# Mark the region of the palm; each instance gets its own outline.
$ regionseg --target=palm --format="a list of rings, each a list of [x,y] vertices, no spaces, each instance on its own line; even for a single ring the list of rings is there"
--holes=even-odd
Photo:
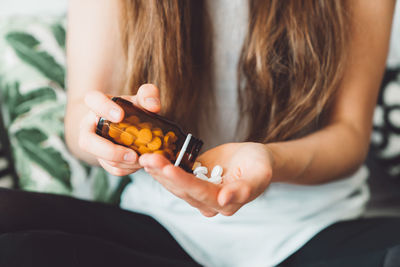
[[[257,184],[257,196],[264,191],[270,182],[268,178],[271,172],[270,155],[263,144],[247,142],[249,143],[230,143],[219,146],[205,152],[197,159],[210,170],[216,165],[222,166],[224,170],[222,187],[229,183],[233,183],[241,180],[247,183],[253,184]]]
[[[229,143],[214,148],[204,153],[197,159],[210,170],[216,165],[222,166],[224,171],[222,184],[217,185],[198,179],[192,174],[187,173],[180,168],[175,167],[166,159],[160,155],[148,154],[143,154],[139,160],[146,170],[167,189],[177,196],[183,199],[193,206],[197,208],[206,216],[213,216],[219,213],[226,215],[232,215],[241,207],[261,194],[269,185],[272,173],[271,168],[271,157],[269,152],[263,144],[253,143]]]
[[[225,181],[241,179],[251,179],[251,177],[256,177],[264,175],[269,171],[270,156],[262,144],[254,143],[229,143],[214,148],[203,153],[198,159],[201,163],[209,169],[212,169],[214,165],[219,165],[223,167]]]

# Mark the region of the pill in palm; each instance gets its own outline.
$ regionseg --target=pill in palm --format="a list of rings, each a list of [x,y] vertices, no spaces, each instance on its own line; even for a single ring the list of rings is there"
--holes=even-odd
[[[204,174],[202,173],[198,173],[197,172],[196,177],[202,180],[208,181],[208,177]]]
[[[207,167],[203,166],[200,166],[196,168],[195,169],[193,172],[195,175],[199,173],[201,173],[205,175],[209,172],[208,171]]]
[[[212,177],[222,176],[223,170],[223,169],[220,165],[217,165],[212,169],[211,176]]]
[[[222,181],[222,177],[220,176],[213,176],[209,179],[207,180],[210,182],[216,184],[220,184]]]

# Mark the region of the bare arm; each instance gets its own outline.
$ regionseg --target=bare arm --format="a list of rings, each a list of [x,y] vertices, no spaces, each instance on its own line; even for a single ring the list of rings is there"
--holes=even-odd
[[[74,155],[92,165],[99,164],[111,174],[121,176],[133,173],[142,167],[137,163],[138,155],[131,149],[117,145],[99,136],[95,132],[98,117],[103,117],[114,122],[120,122],[123,117],[123,110],[110,99],[109,95],[120,95],[124,83],[125,63],[119,30],[119,2],[115,0],[70,0],[69,5],[67,48],[68,74],[68,99],[65,123],[66,140],[69,148]],[[143,85],[139,88],[136,96],[123,96],[128,100],[139,106],[153,112],[157,112],[161,109],[158,89],[153,85]]]
[[[79,129],[83,116],[88,113],[89,109],[84,102],[84,98],[87,93],[91,91],[96,91],[111,94],[117,94],[122,85],[120,81],[122,77],[119,74],[123,73],[123,60],[122,47],[120,42],[118,26],[118,1],[108,0],[70,0],[68,14],[67,56],[68,74],[68,101],[65,121],[66,141],[70,150],[78,157],[92,164],[99,164],[92,154],[85,152],[79,148]]]

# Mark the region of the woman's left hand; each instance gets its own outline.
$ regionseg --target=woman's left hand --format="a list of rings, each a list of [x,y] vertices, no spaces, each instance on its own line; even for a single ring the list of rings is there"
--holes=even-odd
[[[266,190],[271,181],[273,161],[271,151],[263,144],[246,142],[248,143],[230,143],[218,146],[205,152],[197,159],[202,165],[207,167],[210,172],[215,165],[219,165],[223,167],[223,182],[220,184],[214,184],[200,179],[178,167],[176,167],[164,157],[158,154],[144,154],[139,158],[139,162],[145,169],[150,174],[168,190],[194,207],[196,207],[204,216],[211,217],[221,213],[222,215],[231,216],[244,205],[253,200]]]

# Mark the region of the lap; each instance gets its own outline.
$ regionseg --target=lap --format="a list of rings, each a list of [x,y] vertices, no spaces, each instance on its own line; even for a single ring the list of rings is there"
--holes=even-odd
[[[384,266],[385,261],[389,261],[388,256],[398,257],[394,254],[400,252],[400,218],[370,218],[368,219],[361,219],[336,223],[322,231],[306,244],[297,252],[284,261],[280,266],[338,266],[342,267],[349,266]],[[400,261],[400,254],[398,254],[399,259]],[[400,266],[400,262],[396,265]]]
[[[37,193],[4,189],[0,189],[0,234],[30,231],[48,231],[48,230],[61,232],[77,236],[83,236],[101,239],[108,242],[112,242],[129,249],[137,251],[165,257],[193,261],[173,238],[165,228],[152,218],[148,216],[123,210],[118,207],[105,204],[86,201],[58,195]]]
[[[121,263],[135,259],[136,262],[157,260],[161,265],[167,266],[166,260],[178,266],[180,262],[191,265],[196,263],[183,250],[168,232],[156,221],[148,216],[126,211],[114,206],[86,201],[58,195],[33,193],[4,189],[0,189],[0,253],[8,256],[13,255],[9,250],[20,253],[18,249],[12,250],[11,240],[20,247],[40,243],[36,248],[47,252],[46,246],[54,251],[51,255],[57,255],[67,243],[68,250],[64,250],[64,256],[69,257],[72,253],[88,256],[80,260],[98,260],[103,263],[119,259],[120,263],[115,263],[109,266],[125,266]],[[362,219],[337,223],[322,231],[280,265],[288,267],[295,266],[383,266],[384,262],[396,262],[400,255],[400,218],[379,218],[375,219]]]
[[[115,243],[102,239],[90,236],[71,234],[63,232],[44,230],[35,230],[33,231],[23,231],[4,234],[0,235],[0,266],[17,267],[35,266],[46,267],[54,267],[52,266],[65,267],[116,266],[120,267],[137,266],[180,266],[184,267],[193,266],[197,266],[194,262],[186,261],[179,259],[174,259],[130,249]]]

